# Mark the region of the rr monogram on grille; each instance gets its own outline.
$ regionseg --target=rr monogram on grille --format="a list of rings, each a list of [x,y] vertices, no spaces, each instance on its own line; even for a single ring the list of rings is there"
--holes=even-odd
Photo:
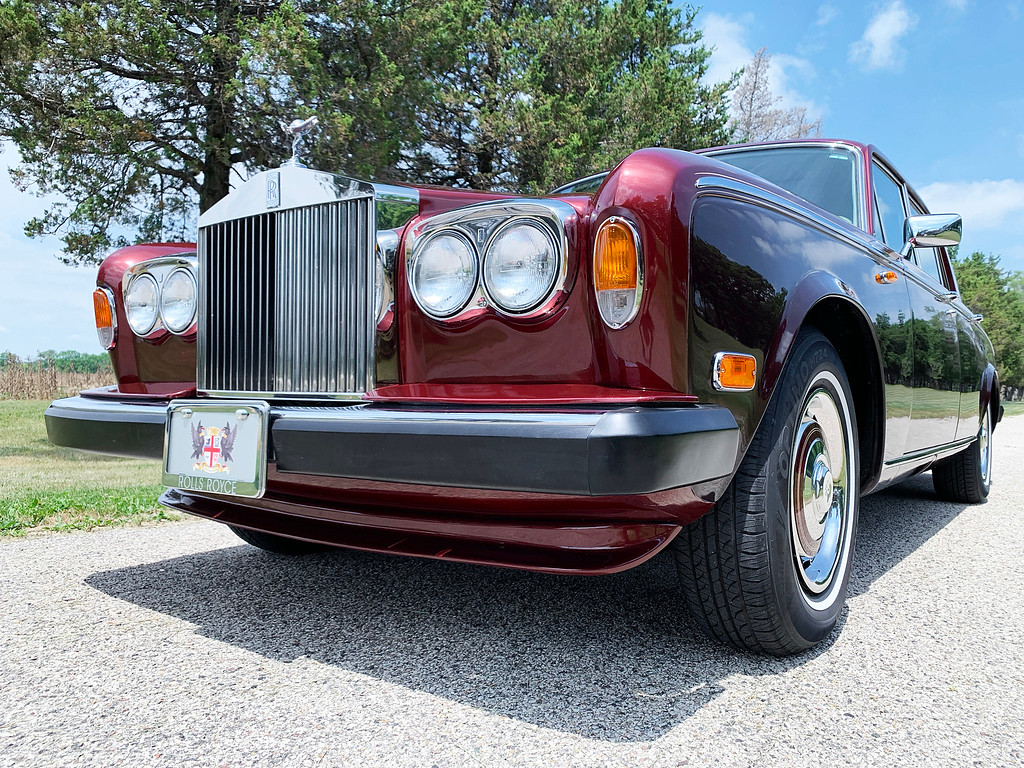
[[[266,207],[270,209],[279,207],[281,202],[280,193],[280,172],[275,171],[267,174],[266,179]]]

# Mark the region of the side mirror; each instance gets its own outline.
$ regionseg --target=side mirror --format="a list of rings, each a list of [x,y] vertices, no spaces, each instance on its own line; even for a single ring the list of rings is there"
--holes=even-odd
[[[960,244],[962,229],[962,218],[956,214],[931,214],[911,216],[905,220],[904,235],[905,242],[912,247],[946,247]]]

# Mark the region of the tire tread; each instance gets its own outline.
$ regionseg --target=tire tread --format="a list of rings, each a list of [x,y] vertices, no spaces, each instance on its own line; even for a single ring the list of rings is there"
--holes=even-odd
[[[771,441],[773,430],[759,427],[731,484],[712,510],[683,530],[674,542],[673,551],[687,608],[698,626],[713,639],[741,650],[778,656],[787,656],[808,649],[813,643],[794,637],[782,621],[769,556],[768,474],[778,453]],[[803,392],[783,388],[786,382],[784,376],[762,419],[762,425],[772,425],[779,412],[788,413]],[[797,377],[807,381],[819,359],[801,359]],[[831,349],[824,337],[815,332],[808,334],[811,343],[822,340]]]

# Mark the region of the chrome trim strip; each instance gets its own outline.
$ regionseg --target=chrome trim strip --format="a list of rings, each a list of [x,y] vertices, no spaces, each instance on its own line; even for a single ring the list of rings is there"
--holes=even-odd
[[[105,418],[113,416],[137,416],[141,422],[156,422],[155,413],[166,414],[167,400],[156,402],[139,403],[84,397],[79,394],[71,397],[58,399],[51,403],[49,407],[61,411],[60,416],[65,417],[69,412],[75,415],[93,415]]]
[[[197,394],[217,399],[226,398],[230,399],[247,398],[287,400],[326,400],[349,401],[364,401],[365,392],[301,392],[279,391],[248,391],[205,389],[197,389]]]
[[[885,468],[897,467],[902,464],[917,460],[929,458],[942,458],[950,454],[953,454],[970,445],[973,441],[977,439],[977,435],[973,435],[952,443],[920,450],[911,454],[908,454],[884,463]]]
[[[797,217],[819,229],[834,235],[850,244],[870,251],[872,255],[886,263],[894,263],[900,266],[901,260],[899,254],[873,238],[862,230],[844,222],[842,226],[813,209],[782,197],[775,193],[753,184],[728,177],[708,174],[698,177],[696,185],[697,191],[706,193],[725,192],[742,199],[751,199],[763,205]]]
[[[603,410],[572,412],[541,411],[534,413],[526,413],[511,411],[474,410],[433,412],[408,409],[389,409],[381,404],[362,404],[339,407],[307,407],[297,406],[284,408],[272,406],[271,413],[273,420],[304,420],[315,419],[322,422],[350,422],[355,421],[377,423],[401,421],[428,424],[475,424],[479,423],[494,424],[559,424],[565,426],[594,426],[611,408]]]

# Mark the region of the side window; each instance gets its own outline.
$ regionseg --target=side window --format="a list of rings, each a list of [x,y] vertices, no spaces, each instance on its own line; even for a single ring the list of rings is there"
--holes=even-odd
[[[941,255],[937,248],[931,248],[917,247],[913,249],[912,256],[915,263],[938,284],[944,286],[946,282],[942,275],[941,260]],[[922,211],[911,200],[910,205],[911,215],[921,215]]]
[[[915,259],[919,267],[941,286],[944,283],[939,266],[938,260],[939,256],[936,248],[915,248],[914,253]]]
[[[904,226],[906,217],[903,205],[903,199],[900,186],[876,162],[873,166],[873,176],[875,192],[875,200],[883,231],[878,235],[885,243],[898,252],[904,247]]]

